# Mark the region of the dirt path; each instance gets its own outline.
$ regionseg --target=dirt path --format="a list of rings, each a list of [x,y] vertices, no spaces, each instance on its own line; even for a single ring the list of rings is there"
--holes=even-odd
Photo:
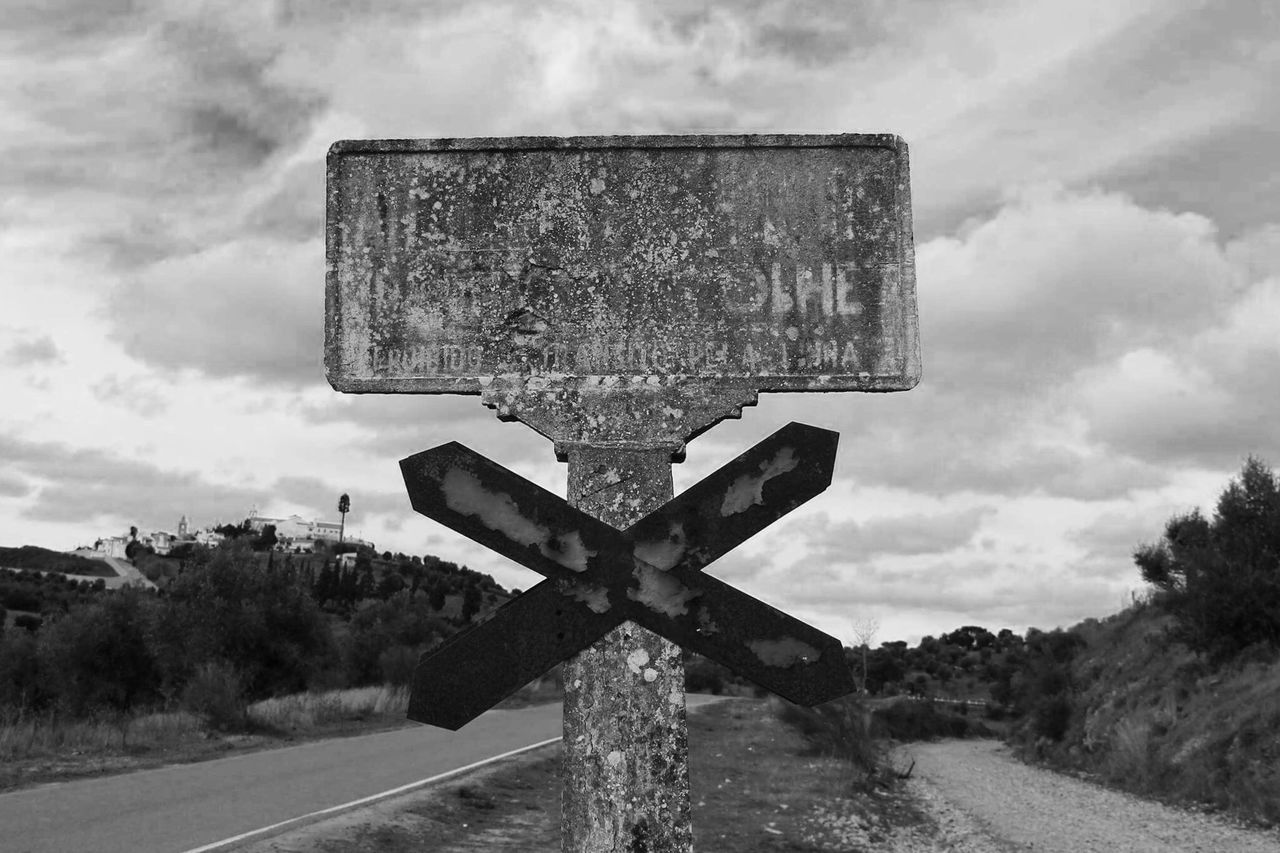
[[[909,786],[951,843],[943,849],[976,853],[1033,850],[1039,853],[1177,853],[1279,853],[1280,833],[1239,829],[1213,817],[1164,806],[1023,763],[1011,756],[1005,746],[993,741],[946,741],[901,747],[897,762],[916,762]]]

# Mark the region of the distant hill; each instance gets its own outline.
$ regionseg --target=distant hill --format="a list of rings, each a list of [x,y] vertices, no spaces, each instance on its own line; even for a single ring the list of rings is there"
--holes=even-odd
[[[1017,725],[1013,739],[1026,756],[1087,773],[1137,793],[1220,808],[1252,820],[1272,824],[1280,822],[1280,665],[1276,651],[1260,646],[1216,666],[1171,638],[1172,618],[1154,604],[1141,603],[1104,620],[1089,620],[1057,635],[1058,665],[1047,656],[1028,663],[1015,682],[1025,687],[1020,703],[1026,714]]]
[[[104,561],[51,550],[35,546],[22,546],[17,548],[7,547],[0,547],[0,568],[25,569],[50,572],[108,578],[115,578],[118,574]]]

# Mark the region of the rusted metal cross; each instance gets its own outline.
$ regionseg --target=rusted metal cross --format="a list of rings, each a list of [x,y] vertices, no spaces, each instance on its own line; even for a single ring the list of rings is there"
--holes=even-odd
[[[452,729],[459,728],[518,688],[594,642],[628,619],[686,648],[722,664],[789,700],[810,706],[851,692],[854,684],[839,641],[699,571],[719,557],[826,488],[830,483],[838,435],[830,431],[793,422],[622,532],[568,505],[563,500],[454,442],[404,459],[401,464],[411,501],[417,511],[550,578],[497,610],[492,617],[423,658],[415,672],[409,718]],[[635,675],[657,677],[645,654],[634,658]]]

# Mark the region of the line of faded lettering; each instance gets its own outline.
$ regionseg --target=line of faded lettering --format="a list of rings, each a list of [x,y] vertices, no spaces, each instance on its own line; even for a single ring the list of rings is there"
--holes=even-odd
[[[788,365],[794,370],[822,370],[830,368],[838,368],[847,372],[853,372],[861,368],[861,360],[854,341],[849,340],[842,343],[835,339],[815,339],[792,344],[788,349]]]
[[[478,374],[483,365],[482,348],[478,345],[440,344],[417,345],[390,347],[369,346],[370,367],[375,375],[428,375],[451,374]]]
[[[864,308],[858,289],[867,290],[871,299],[878,299],[883,280],[896,268],[874,266],[864,268],[853,262],[824,263],[816,269],[803,263],[787,264],[773,262],[767,272],[758,269],[753,272],[754,293],[744,301],[727,301],[726,308],[737,313],[760,313],[767,309],[770,314],[781,316],[793,311],[801,317],[855,317],[863,314]]]
[[[597,343],[582,343],[574,352],[573,365],[577,372],[591,374],[628,373],[678,374],[733,367],[729,343],[707,339],[691,341],[686,344],[640,341],[617,341]],[[553,348],[544,348],[544,354]]]

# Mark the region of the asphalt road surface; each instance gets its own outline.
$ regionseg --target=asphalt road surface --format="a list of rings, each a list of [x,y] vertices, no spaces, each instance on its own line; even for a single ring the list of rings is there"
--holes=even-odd
[[[362,736],[322,741],[222,759],[88,780],[52,784],[0,795],[0,853],[181,853],[320,810],[362,799],[561,735],[561,708],[558,703],[516,710],[490,710],[458,732],[420,726]],[[690,709],[715,698],[688,696]]]

